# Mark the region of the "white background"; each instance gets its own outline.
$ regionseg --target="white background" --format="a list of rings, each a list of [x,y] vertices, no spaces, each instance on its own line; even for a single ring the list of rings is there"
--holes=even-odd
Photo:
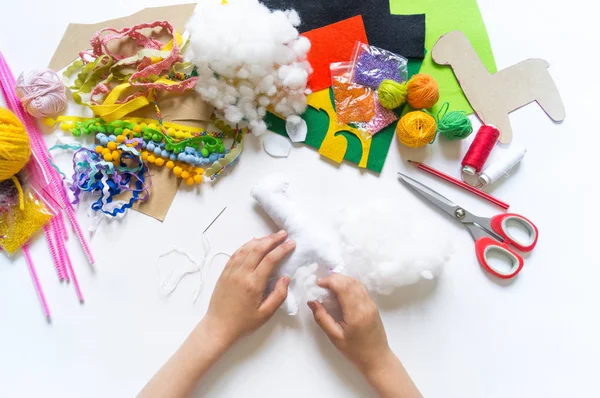
[[[537,249],[527,257],[523,273],[511,284],[500,284],[484,275],[476,261],[472,239],[466,230],[426,206],[395,179],[396,171],[406,171],[478,214],[494,216],[498,209],[454,187],[432,179],[407,165],[405,159],[419,159],[455,175],[468,145],[437,142],[422,150],[399,149],[395,139],[380,177],[347,164],[338,167],[299,144],[287,159],[274,159],[263,152],[258,141],[250,138],[239,165],[215,185],[205,184],[198,190],[181,189],[164,224],[133,211],[122,222],[104,223],[90,242],[97,261],[94,268],[88,266],[74,237],[68,245],[87,302],[79,306],[72,287],[58,282],[43,237],[35,240],[32,251],[54,317],[51,326],[45,322],[23,258],[0,257],[0,397],[58,396],[63,397],[133,397],[174,351],[204,314],[215,281],[226,259],[218,256],[207,273],[207,284],[195,307],[190,298],[199,279],[189,279],[168,299],[158,293],[156,255],[174,246],[200,258],[200,232],[225,205],[229,208],[207,233],[214,251],[232,252],[248,239],[274,231],[274,226],[257,210],[248,192],[262,176],[276,169],[289,175],[292,195],[325,216],[341,205],[386,195],[455,231],[457,252],[437,284],[407,289],[379,303],[391,344],[426,397],[597,397],[600,347],[598,269],[597,247],[598,123],[598,83],[596,7],[582,0],[563,2],[508,0],[479,0],[499,69],[533,56],[547,59],[568,111],[565,122],[555,125],[535,103],[510,115],[516,142],[527,147],[529,152],[515,174],[494,186],[493,194],[511,204],[511,210],[525,215],[538,224],[541,234]],[[304,306],[298,318],[291,319],[279,313],[266,327],[232,348],[207,376],[195,395],[214,397],[364,397],[373,395],[372,390],[327,341]],[[35,1],[1,1],[0,47],[16,75],[26,68],[46,66],[68,22],[94,22],[125,15],[146,6],[176,3],[167,1]],[[82,226],[88,226],[84,208],[77,213]],[[435,236],[423,237],[436,245]]]

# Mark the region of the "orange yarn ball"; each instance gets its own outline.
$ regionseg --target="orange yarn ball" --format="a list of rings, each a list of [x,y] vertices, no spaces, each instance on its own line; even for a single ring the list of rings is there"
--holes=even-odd
[[[407,101],[410,106],[415,109],[429,109],[439,100],[439,91],[437,82],[429,74],[415,74],[409,81],[407,85]]]

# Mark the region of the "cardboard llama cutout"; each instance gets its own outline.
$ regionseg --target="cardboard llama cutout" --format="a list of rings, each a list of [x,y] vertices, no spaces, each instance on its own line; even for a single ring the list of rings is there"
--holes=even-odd
[[[534,101],[538,103],[551,119],[558,122],[565,118],[565,111],[563,103],[557,88],[548,70],[549,63],[541,59],[528,59],[492,74],[487,71],[466,36],[461,31],[452,31],[440,37],[432,49],[432,57],[435,62],[441,65],[450,65],[464,93],[477,115],[483,123],[496,126],[501,133],[499,140],[502,143],[510,143],[513,134],[508,114],[517,109]]]

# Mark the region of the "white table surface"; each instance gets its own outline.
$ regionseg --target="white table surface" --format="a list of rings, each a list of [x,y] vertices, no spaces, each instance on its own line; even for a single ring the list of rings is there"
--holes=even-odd
[[[229,208],[208,232],[213,252],[231,252],[250,238],[270,232],[275,228],[255,206],[249,194],[252,185],[275,168],[289,175],[292,195],[326,216],[337,206],[386,195],[455,231],[457,252],[435,286],[409,288],[379,303],[391,344],[426,397],[598,397],[599,317],[599,261],[591,248],[598,245],[597,178],[598,164],[597,73],[597,43],[590,38],[597,35],[596,7],[582,0],[558,2],[511,0],[479,0],[499,68],[506,67],[528,57],[546,58],[567,108],[567,120],[555,125],[537,105],[530,105],[510,115],[517,142],[529,150],[517,172],[493,188],[493,194],[511,203],[511,209],[535,220],[542,234],[536,250],[526,258],[525,268],[513,284],[496,284],[480,270],[468,232],[423,204],[415,195],[396,181],[396,171],[406,171],[480,215],[493,215],[499,210],[470,195],[409,168],[403,159],[421,159],[444,171],[455,172],[468,144],[436,143],[421,150],[399,149],[395,139],[380,177],[347,164],[338,167],[323,159],[313,150],[298,144],[287,159],[274,159],[262,151],[258,140],[250,138],[238,167],[215,185],[205,184],[198,190],[180,189],[164,224],[133,211],[122,222],[104,223],[90,242],[98,264],[89,268],[74,237],[68,245],[87,302],[79,305],[72,287],[58,283],[43,237],[33,242],[32,251],[54,317],[51,325],[46,324],[23,257],[0,257],[0,397],[58,396],[63,397],[132,397],[175,350],[205,312],[212,289],[226,257],[217,257],[207,273],[207,284],[195,307],[190,300],[197,278],[188,280],[168,299],[158,293],[156,256],[174,245],[200,257],[200,232],[225,204]],[[374,394],[355,370],[339,355],[313,322],[307,307],[294,319],[278,314],[267,326],[234,347],[210,372],[195,396],[222,397],[366,397]],[[174,3],[178,1],[120,1],[84,2],[35,0],[3,2],[0,47],[16,75],[26,68],[46,66],[68,22],[94,22],[125,15],[145,6]],[[87,226],[86,210],[78,209],[81,225]]]

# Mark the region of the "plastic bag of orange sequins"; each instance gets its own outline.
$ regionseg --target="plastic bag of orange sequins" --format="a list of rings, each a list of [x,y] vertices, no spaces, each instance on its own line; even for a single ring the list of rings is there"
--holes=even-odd
[[[366,122],[370,121],[375,115],[375,99],[374,92],[371,88],[355,83],[351,82],[351,75],[352,63],[348,62],[338,62],[330,64],[330,69],[332,81],[333,94],[338,123],[343,124]]]
[[[30,185],[26,185],[23,189],[22,196],[19,192],[18,198],[12,206],[0,212],[0,247],[10,255],[12,254],[25,244],[39,231],[57,214],[56,210],[48,203],[40,199],[34,187]]]

